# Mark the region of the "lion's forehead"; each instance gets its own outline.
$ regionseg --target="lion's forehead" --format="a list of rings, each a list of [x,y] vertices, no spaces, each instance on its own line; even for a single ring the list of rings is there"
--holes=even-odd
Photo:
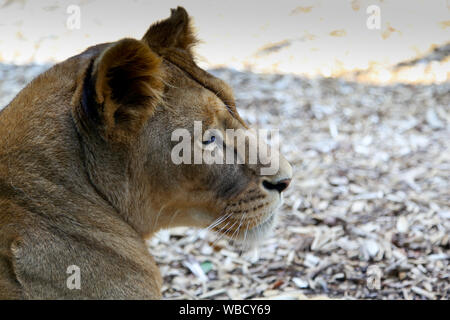
[[[209,80],[205,77],[199,78],[194,78],[186,71],[168,61],[163,61],[166,77],[166,92],[165,100],[173,107],[181,106],[185,107],[184,112],[191,114],[192,110],[196,110],[195,112],[203,115],[202,119],[207,122],[206,125],[213,125],[217,122],[223,122],[227,120],[231,121],[237,113],[234,108],[234,99],[231,88],[223,81],[210,75]],[[214,91],[211,87],[212,80],[215,84]],[[234,111],[230,111],[231,106],[233,106]],[[233,103],[227,104],[227,100]]]
[[[210,91],[222,101],[226,106],[232,108],[235,112],[235,100],[232,88],[224,81],[214,76],[198,66],[192,59],[191,57],[175,51],[166,51],[161,55],[164,59],[164,64],[168,69],[169,73],[176,73],[176,77],[185,77],[193,80],[206,89]],[[179,71],[183,74],[182,76]]]

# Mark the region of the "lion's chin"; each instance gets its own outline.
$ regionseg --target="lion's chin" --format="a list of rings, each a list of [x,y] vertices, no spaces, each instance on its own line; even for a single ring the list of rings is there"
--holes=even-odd
[[[237,236],[233,238],[233,244],[245,251],[251,250],[259,246],[264,240],[269,238],[272,236],[274,228],[277,222],[277,212],[271,212],[266,219],[259,224],[247,230],[244,230],[237,235]]]
[[[271,211],[267,215],[266,213],[266,218],[261,220],[259,224],[247,230],[243,230],[236,236],[231,238],[234,239],[233,244],[242,250],[245,251],[253,250],[262,244],[264,240],[265,240],[273,236],[273,231],[277,223],[278,219],[278,212],[283,203],[283,197],[281,196],[279,200],[273,206]]]

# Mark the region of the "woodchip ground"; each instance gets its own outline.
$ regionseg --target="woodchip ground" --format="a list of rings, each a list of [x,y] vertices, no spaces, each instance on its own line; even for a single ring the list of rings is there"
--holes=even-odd
[[[307,78],[286,74],[259,74],[223,68],[211,71],[230,83],[235,90],[239,112],[253,127],[280,129],[282,151],[294,167],[294,180],[286,194],[274,235],[251,252],[240,252],[227,240],[201,230],[182,228],[162,231],[148,243],[150,252],[155,256],[165,280],[163,294],[166,299],[299,299],[317,296],[352,299],[450,299],[450,82],[424,85],[414,84],[373,85],[342,78]],[[0,106],[5,106],[21,88],[46,67],[33,65],[17,66],[0,64]],[[448,52],[440,53],[448,59]]]

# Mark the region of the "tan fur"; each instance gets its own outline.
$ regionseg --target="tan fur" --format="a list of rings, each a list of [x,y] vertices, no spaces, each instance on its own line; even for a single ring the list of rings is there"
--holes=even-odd
[[[174,164],[169,156],[172,148],[171,133],[178,128],[192,129],[194,120],[203,121],[204,126],[221,130],[247,128],[237,112],[231,89],[223,82],[197,67],[193,59],[192,46],[195,42],[188,15],[183,8],[176,8],[170,18],[151,26],[142,40],[124,39],[117,42],[97,45],[55,66],[32,81],[0,114],[0,299],[160,299],[161,275],[144,242],[159,229],[182,225],[205,228],[221,217],[228,217],[212,229],[235,238],[256,238],[273,224],[275,210],[280,202],[280,193],[263,187],[262,182],[290,181],[292,169],[284,158],[280,155],[280,169],[274,177],[256,174],[261,165],[206,165]],[[68,289],[67,284],[67,267],[77,265],[81,272],[81,289]]]

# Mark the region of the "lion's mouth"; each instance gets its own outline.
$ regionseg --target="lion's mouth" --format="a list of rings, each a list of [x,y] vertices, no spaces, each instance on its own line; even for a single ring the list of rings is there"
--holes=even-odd
[[[282,206],[283,198],[281,195],[277,200],[270,203],[265,203],[262,211],[255,214],[246,215],[233,216],[231,212],[222,216],[222,218],[219,218],[220,223],[213,223],[213,227],[208,227],[208,229],[218,234],[220,238],[224,237],[229,239],[240,246],[244,247],[245,249],[253,247],[262,242],[261,241],[270,237],[276,224],[276,220],[278,209]]]

